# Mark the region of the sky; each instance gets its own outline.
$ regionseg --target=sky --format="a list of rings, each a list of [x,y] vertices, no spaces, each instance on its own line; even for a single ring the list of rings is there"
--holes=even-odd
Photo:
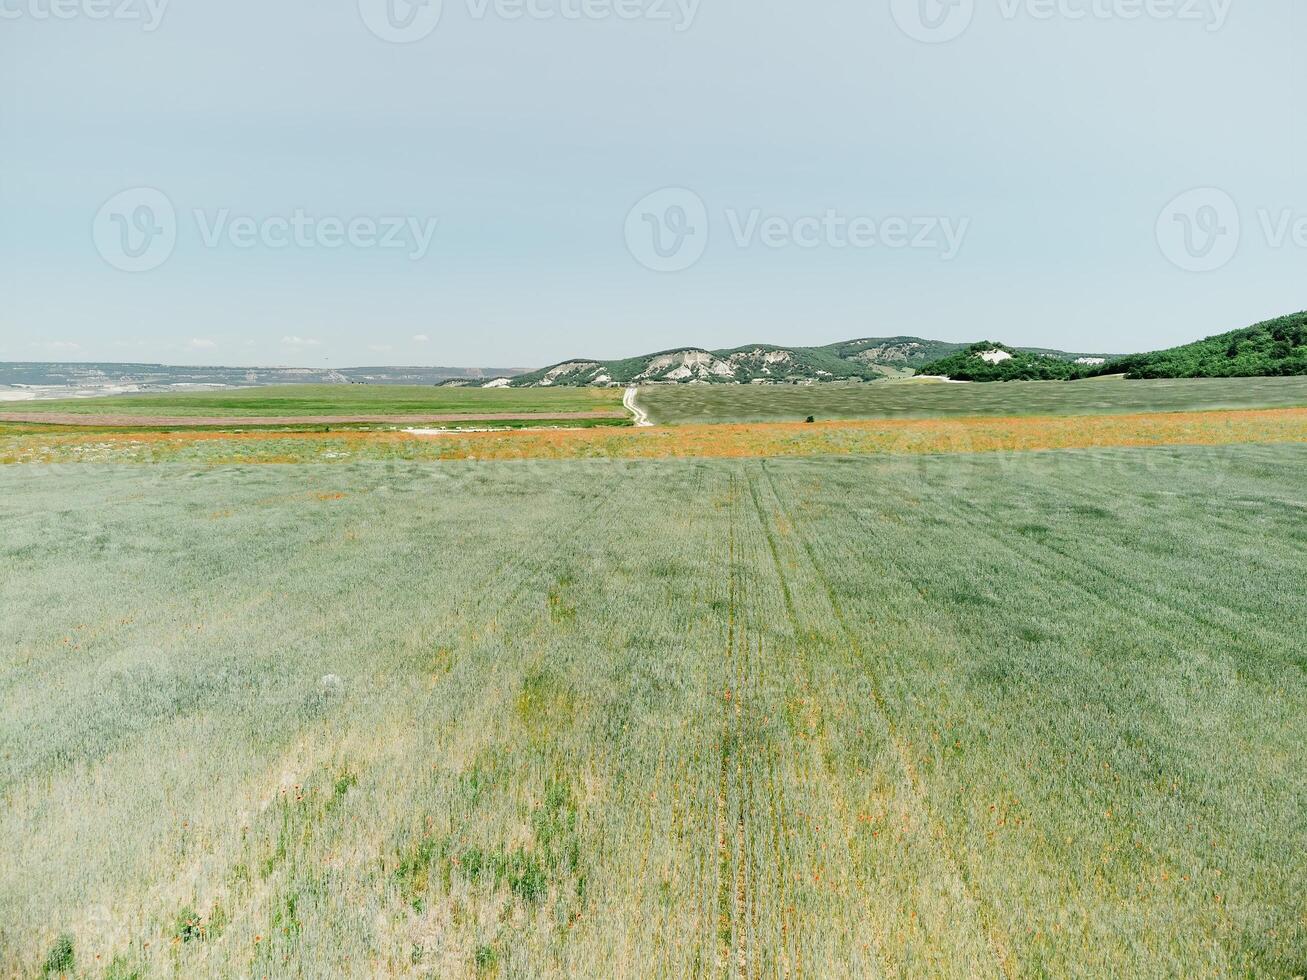
[[[209,365],[415,365],[533,367],[573,357],[615,358],[682,346],[819,345],[852,338],[904,335],[1118,353],[1170,346],[1307,307],[1307,4],[1300,0],[585,0],[0,0],[0,360],[141,361]]]

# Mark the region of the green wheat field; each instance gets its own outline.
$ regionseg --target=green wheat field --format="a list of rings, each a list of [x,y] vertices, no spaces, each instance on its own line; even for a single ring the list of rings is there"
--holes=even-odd
[[[953,384],[919,380],[866,383],[826,383],[810,385],[661,385],[640,389],[639,402],[658,424],[785,421],[800,421],[810,415],[822,420],[880,418],[934,418],[956,416],[994,416],[1077,415],[1296,407],[1307,406],[1307,376],[1252,378],[1199,378],[1131,380],[1111,376],[1068,382],[1016,382],[985,384]]]
[[[206,392],[139,393],[67,400],[39,400],[7,403],[4,407],[12,412],[86,416],[86,422],[94,425],[96,415],[256,417],[260,416],[369,415],[464,413],[520,413],[525,416],[565,412],[622,411],[622,390],[598,388],[509,388],[491,389],[450,386],[299,384],[225,389]]]
[[[868,459],[343,464],[337,467],[15,466],[0,468],[0,974],[128,977],[1296,977],[1307,971],[1307,446],[1235,447]]]

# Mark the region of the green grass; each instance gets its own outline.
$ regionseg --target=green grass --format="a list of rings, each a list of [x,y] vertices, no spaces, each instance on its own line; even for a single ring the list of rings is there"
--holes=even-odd
[[[215,392],[152,393],[57,401],[31,401],[8,404],[7,411],[27,413],[134,414],[157,416],[224,416],[362,415],[504,413],[544,414],[561,412],[621,411],[622,391],[617,389],[497,389],[372,385],[309,385],[305,384],[224,390]]]
[[[320,467],[6,467],[0,470],[0,840],[0,975],[36,975],[48,964],[116,976],[981,976],[1221,976],[1295,976],[1307,968],[1307,665],[1302,584],[1307,576],[1307,447],[1240,447],[911,458],[627,463],[365,464]]]
[[[945,384],[926,381],[858,384],[827,384],[808,386],[657,386],[641,389],[637,401],[657,424],[706,422],[800,421],[811,415],[820,420],[868,418],[925,418],[942,416],[1057,415],[1286,407],[1307,406],[1307,378],[1201,379],[1126,381],[1116,377],[1069,382],[1014,382],[1002,384]]]
[[[0,422],[0,440],[29,435],[66,435],[72,433],[89,436],[112,434],[116,435],[154,433],[259,432],[345,433],[350,432],[401,432],[416,427],[410,423],[352,423],[348,422],[265,425],[255,424],[193,425],[97,425],[94,416],[88,416],[86,423]],[[631,418],[603,418],[561,419],[545,416],[500,421],[484,420],[433,422],[430,427],[444,430],[473,432],[542,429],[626,428],[632,426]]]

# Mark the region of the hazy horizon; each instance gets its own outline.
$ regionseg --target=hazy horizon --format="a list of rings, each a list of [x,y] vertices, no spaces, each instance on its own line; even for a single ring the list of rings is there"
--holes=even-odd
[[[371,368],[406,368],[439,367],[467,371],[485,370],[532,371],[570,361],[614,361],[677,350],[729,350],[733,348],[708,348],[692,344],[674,348],[644,350],[631,354],[619,354],[615,357],[597,358],[585,353],[567,355],[532,365],[508,362],[479,365],[453,365],[449,363],[385,363],[380,361],[363,363],[333,363],[266,362],[232,363],[189,361],[99,361],[84,358],[0,359],[0,365],[20,365],[24,363],[50,363],[54,365],[134,365],[168,367],[238,368],[274,370],[294,370],[298,369],[356,371]],[[913,335],[887,335],[883,337],[863,335],[859,337],[843,337],[825,344],[778,344],[769,340],[757,341],[758,346],[805,348],[865,340],[898,340],[902,338],[942,341],[952,344],[966,344],[993,339],[985,337],[973,337],[966,340],[951,340],[947,337],[917,337]],[[1055,348],[1071,354],[1102,354],[1123,355],[1145,352],[1133,350],[1071,350]],[[1047,349],[1047,345],[1030,344],[1026,347]]]
[[[421,363],[389,363],[381,361],[359,363],[257,362],[122,360],[71,357],[51,358],[0,358],[0,364],[101,364],[146,365],[176,368],[191,368],[355,370],[374,368],[445,368],[459,370],[481,370],[494,369],[531,371],[574,360],[593,360],[612,361],[685,349],[715,351],[730,350],[735,348],[707,348],[702,345],[689,344],[677,347],[653,349],[601,358],[581,352],[558,357],[536,364],[516,363],[509,360],[493,364],[459,364],[439,362]],[[866,340],[892,340],[909,337],[916,339],[968,344],[993,339],[980,337],[964,338],[922,337],[914,335],[889,334],[882,336],[865,335],[845,337],[819,344],[788,344],[765,339],[756,342],[759,347],[821,347],[833,344]],[[1067,353],[1122,355],[1146,352],[1142,350],[1074,350],[1063,348],[1050,348],[1046,345],[1032,344],[1011,346],[1062,350]]]
[[[1307,6],[1281,0],[1256,5],[1225,0],[834,0],[811,10],[769,0],[352,0],[332,5],[180,2],[71,0],[55,18],[46,0],[15,0],[1,9],[0,182],[0,361],[156,363],[191,366],[540,366],[573,357],[612,359],[689,346],[723,350],[754,343],[812,347],[855,338],[906,335],[1110,354],[1164,348],[1302,309],[1307,250],[1306,139],[1293,93],[1307,90]]]

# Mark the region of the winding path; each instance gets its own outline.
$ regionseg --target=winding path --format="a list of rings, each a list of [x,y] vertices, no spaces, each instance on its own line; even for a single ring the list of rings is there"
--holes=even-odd
[[[647,413],[636,404],[637,387],[631,387],[626,390],[623,401],[624,407],[631,411],[634,416],[634,425],[638,427],[648,427],[653,425]]]

